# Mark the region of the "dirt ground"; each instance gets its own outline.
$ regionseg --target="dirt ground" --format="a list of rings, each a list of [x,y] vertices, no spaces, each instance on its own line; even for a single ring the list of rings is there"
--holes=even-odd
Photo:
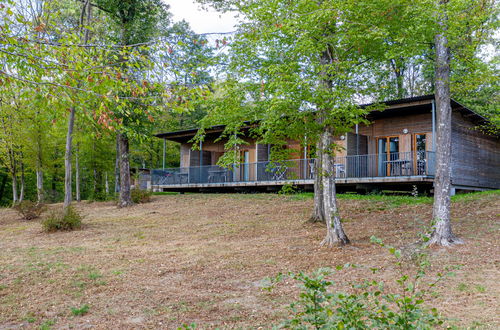
[[[80,203],[77,207],[84,215],[84,228],[78,231],[48,234],[42,232],[40,223],[24,221],[11,209],[0,209],[0,329],[21,328],[86,328],[109,329],[148,328],[176,328],[184,324],[196,323],[199,328],[268,328],[281,322],[288,314],[287,305],[298,297],[295,283],[285,282],[270,293],[262,289],[262,279],[289,271],[307,271],[349,263],[361,265],[357,268],[338,272],[334,277],[339,290],[345,289],[350,281],[373,277],[392,283],[395,271],[394,260],[385,250],[370,243],[370,236],[374,235],[396,246],[405,246],[415,241],[430,217],[432,206],[428,203],[397,204],[375,199],[342,199],[340,203],[346,231],[353,243],[346,248],[320,248],[325,229],[322,225],[306,223],[312,207],[312,198],[263,194],[205,195],[199,194],[153,196],[153,202],[119,210],[111,203]],[[500,239],[500,193],[462,199],[453,204],[453,224],[456,234],[466,241],[465,245],[447,249],[431,249],[432,267],[429,280],[447,265],[462,265],[455,275],[438,286],[439,297],[432,294],[428,304],[436,307],[449,319],[448,324],[461,327],[500,328]],[[79,308],[88,304],[88,313],[79,316],[72,308]],[[369,267],[381,267],[382,271],[372,276]]]

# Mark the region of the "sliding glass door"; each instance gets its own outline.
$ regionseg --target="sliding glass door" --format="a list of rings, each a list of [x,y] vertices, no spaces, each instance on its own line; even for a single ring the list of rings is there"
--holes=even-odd
[[[388,176],[393,175],[397,172],[397,168],[399,156],[400,145],[399,136],[390,136],[386,137],[381,137],[377,139],[378,157],[378,176]]]

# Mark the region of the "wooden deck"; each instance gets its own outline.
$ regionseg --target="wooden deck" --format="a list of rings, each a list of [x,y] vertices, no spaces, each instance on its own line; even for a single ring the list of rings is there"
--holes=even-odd
[[[309,179],[305,180],[284,180],[262,181],[235,182],[213,183],[189,183],[161,185],[152,185],[153,191],[203,191],[212,190],[216,191],[221,190],[264,190],[270,188],[266,190],[275,190],[285,185],[292,185],[308,189],[312,189],[314,184],[314,180]],[[413,185],[426,185],[431,186],[434,179],[432,176],[402,176],[392,177],[376,177],[354,178],[336,178],[336,185],[340,188],[348,186],[355,188],[374,186],[378,187],[391,186],[391,187],[403,185],[409,187]]]

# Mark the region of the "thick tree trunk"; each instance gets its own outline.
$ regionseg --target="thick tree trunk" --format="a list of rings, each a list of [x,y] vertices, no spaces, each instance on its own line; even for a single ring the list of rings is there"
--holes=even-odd
[[[81,201],[80,180],[80,175],[79,156],[79,147],[77,147],[75,155],[75,179],[76,201],[79,202]]]
[[[435,69],[436,85],[435,89],[437,129],[436,150],[436,173],[434,183],[433,227],[433,231],[428,244],[446,246],[462,243],[452,232],[450,219],[451,173],[451,125],[452,111],[450,101],[450,50],[448,46],[447,38],[444,33],[446,30],[446,15],[440,15],[440,24],[443,31],[435,37],[436,53],[436,64]]]
[[[132,205],[130,186],[130,175],[129,152],[129,141],[127,137],[121,133],[118,133],[119,140],[120,158],[120,187],[119,200],[118,207],[127,207]]]
[[[119,193],[120,191],[120,139],[119,134],[117,134],[116,139],[116,150],[115,169],[115,194]]]
[[[323,160],[322,163],[322,193],[325,213],[325,217],[327,228],[327,235],[320,245],[326,245],[331,246],[334,244],[344,245],[349,244],[349,240],[343,229],[337,204],[335,182],[334,160],[335,158],[333,152],[333,137],[329,129],[326,127],[321,137],[323,147],[321,150]]]
[[[312,214],[310,218],[310,222],[325,222],[325,211],[323,199],[322,188],[322,159],[323,159],[321,150],[323,149],[321,139],[319,139],[317,143],[316,153],[316,157],[314,165],[315,169],[314,171],[315,175],[314,182],[314,205]]]
[[[65,160],[65,181],[64,198],[64,202],[63,206],[65,210],[70,206],[72,199],[72,145],[73,131],[75,119],[75,109],[73,106],[70,110],[70,115],[68,121],[68,126],[66,139]]]

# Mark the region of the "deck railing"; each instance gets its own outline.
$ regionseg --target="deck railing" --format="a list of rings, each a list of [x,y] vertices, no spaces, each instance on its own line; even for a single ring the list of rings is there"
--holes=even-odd
[[[152,171],[152,185],[162,186],[167,185],[199,184],[245,182],[284,181],[311,180],[315,178],[315,159],[298,159],[279,162],[266,161],[262,162],[234,164],[228,168],[216,165],[198,166],[175,168],[157,169]],[[334,164],[335,176],[338,179],[380,177],[421,176],[434,176],[435,152],[401,152],[399,153],[376,154],[336,157]]]

